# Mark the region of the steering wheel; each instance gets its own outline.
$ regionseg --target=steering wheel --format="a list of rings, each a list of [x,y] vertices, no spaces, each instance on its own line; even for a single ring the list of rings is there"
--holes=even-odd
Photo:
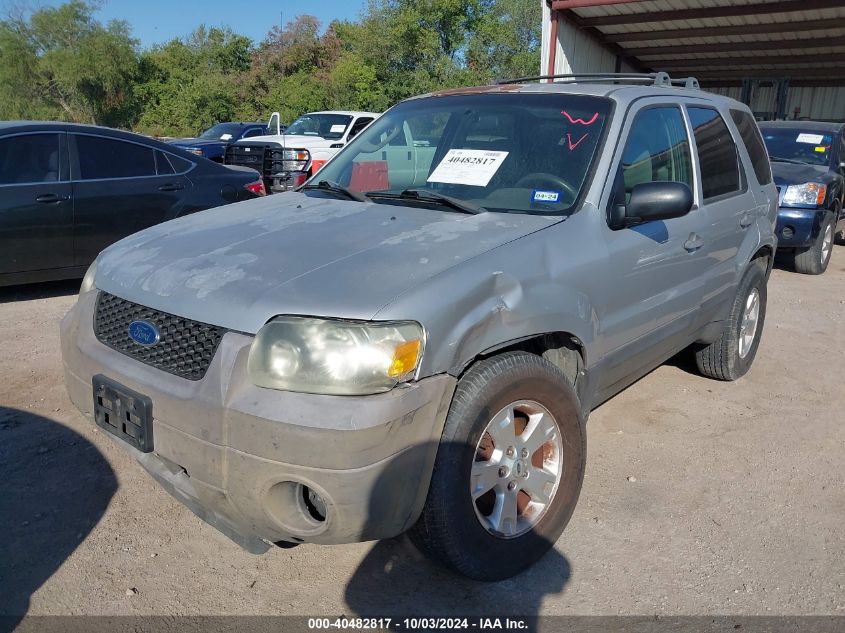
[[[558,176],[547,173],[533,173],[525,175],[514,184],[514,188],[527,187],[534,187],[551,185],[563,189],[571,196],[573,200],[578,197],[578,192],[569,183]]]

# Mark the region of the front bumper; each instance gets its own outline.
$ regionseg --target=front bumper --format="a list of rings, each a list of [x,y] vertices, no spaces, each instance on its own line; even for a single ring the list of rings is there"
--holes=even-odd
[[[779,248],[792,248],[797,247],[801,248],[811,246],[819,233],[823,217],[827,210],[823,209],[807,209],[791,207],[779,207],[776,229]]]
[[[344,543],[386,538],[402,533],[416,521],[426,497],[437,448],[456,381],[452,376],[438,375],[387,393],[360,397],[326,396],[278,391],[256,387],[247,379],[246,364],[252,337],[232,332],[225,334],[205,377],[197,382],[183,379],[141,363],[98,342],[92,330],[97,291],[86,293],[61,322],[61,342],[66,384],[72,402],[91,419],[93,406],[92,377],[98,373],[152,399],[154,452],[145,454],[116,439],[173,495],[197,515],[252,552],[265,551],[268,542]],[[326,505],[325,521],[316,521],[308,511],[301,484],[320,494]]]

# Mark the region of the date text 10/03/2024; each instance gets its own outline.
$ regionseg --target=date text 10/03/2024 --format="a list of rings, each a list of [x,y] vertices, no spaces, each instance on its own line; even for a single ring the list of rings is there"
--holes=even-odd
[[[446,629],[467,630],[527,630],[529,626],[526,620],[518,618],[478,617],[472,618],[450,618],[428,617],[396,618],[308,618],[308,629],[319,630],[323,629],[374,630],[393,629],[416,630]]]

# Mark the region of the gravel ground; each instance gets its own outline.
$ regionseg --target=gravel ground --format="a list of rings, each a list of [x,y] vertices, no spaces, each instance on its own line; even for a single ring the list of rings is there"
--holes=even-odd
[[[479,584],[452,575],[425,562],[405,539],[334,547],[304,546],[256,557],[244,552],[165,494],[121,448],[73,409],[63,388],[57,323],[75,300],[73,283],[0,290],[0,531],[0,614],[295,614],[306,615],[494,613],[530,614],[845,614],[845,408],[843,339],[845,311],[845,248],[839,247],[825,276],[811,278],[776,268],[770,281],[768,319],[753,371],[737,383],[720,383],[697,376],[686,358],[674,359],[592,413],[588,427],[588,468],[580,502],[569,527],[552,552],[522,576],[501,583]]]

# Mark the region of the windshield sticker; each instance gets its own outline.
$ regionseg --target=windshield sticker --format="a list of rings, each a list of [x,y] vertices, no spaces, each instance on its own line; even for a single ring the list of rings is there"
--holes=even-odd
[[[471,149],[450,149],[426,181],[453,184],[461,184],[485,187],[496,173],[510,152],[500,151],[491,151]]]
[[[567,141],[569,150],[572,151],[589,135],[586,133],[582,135],[578,140],[573,142],[571,134],[567,132]]]
[[[823,141],[823,135],[815,134],[802,133],[797,136],[796,142],[817,145],[821,144]]]
[[[829,148],[822,146],[818,146],[820,147],[815,147],[815,152],[824,153],[829,149]]]
[[[560,199],[560,191],[550,190],[534,190],[532,193],[532,202],[558,203]]]
[[[223,134],[220,136],[220,140],[224,141],[228,141],[232,139],[234,135],[230,134],[226,133],[227,134]]]
[[[586,125],[584,126],[592,125],[597,119],[600,113],[596,112],[589,120],[578,118],[574,118],[565,110],[560,112],[568,119],[570,123],[575,124]]]
[[[346,128],[346,125],[342,124],[335,124],[330,127],[330,133],[343,133]]]

